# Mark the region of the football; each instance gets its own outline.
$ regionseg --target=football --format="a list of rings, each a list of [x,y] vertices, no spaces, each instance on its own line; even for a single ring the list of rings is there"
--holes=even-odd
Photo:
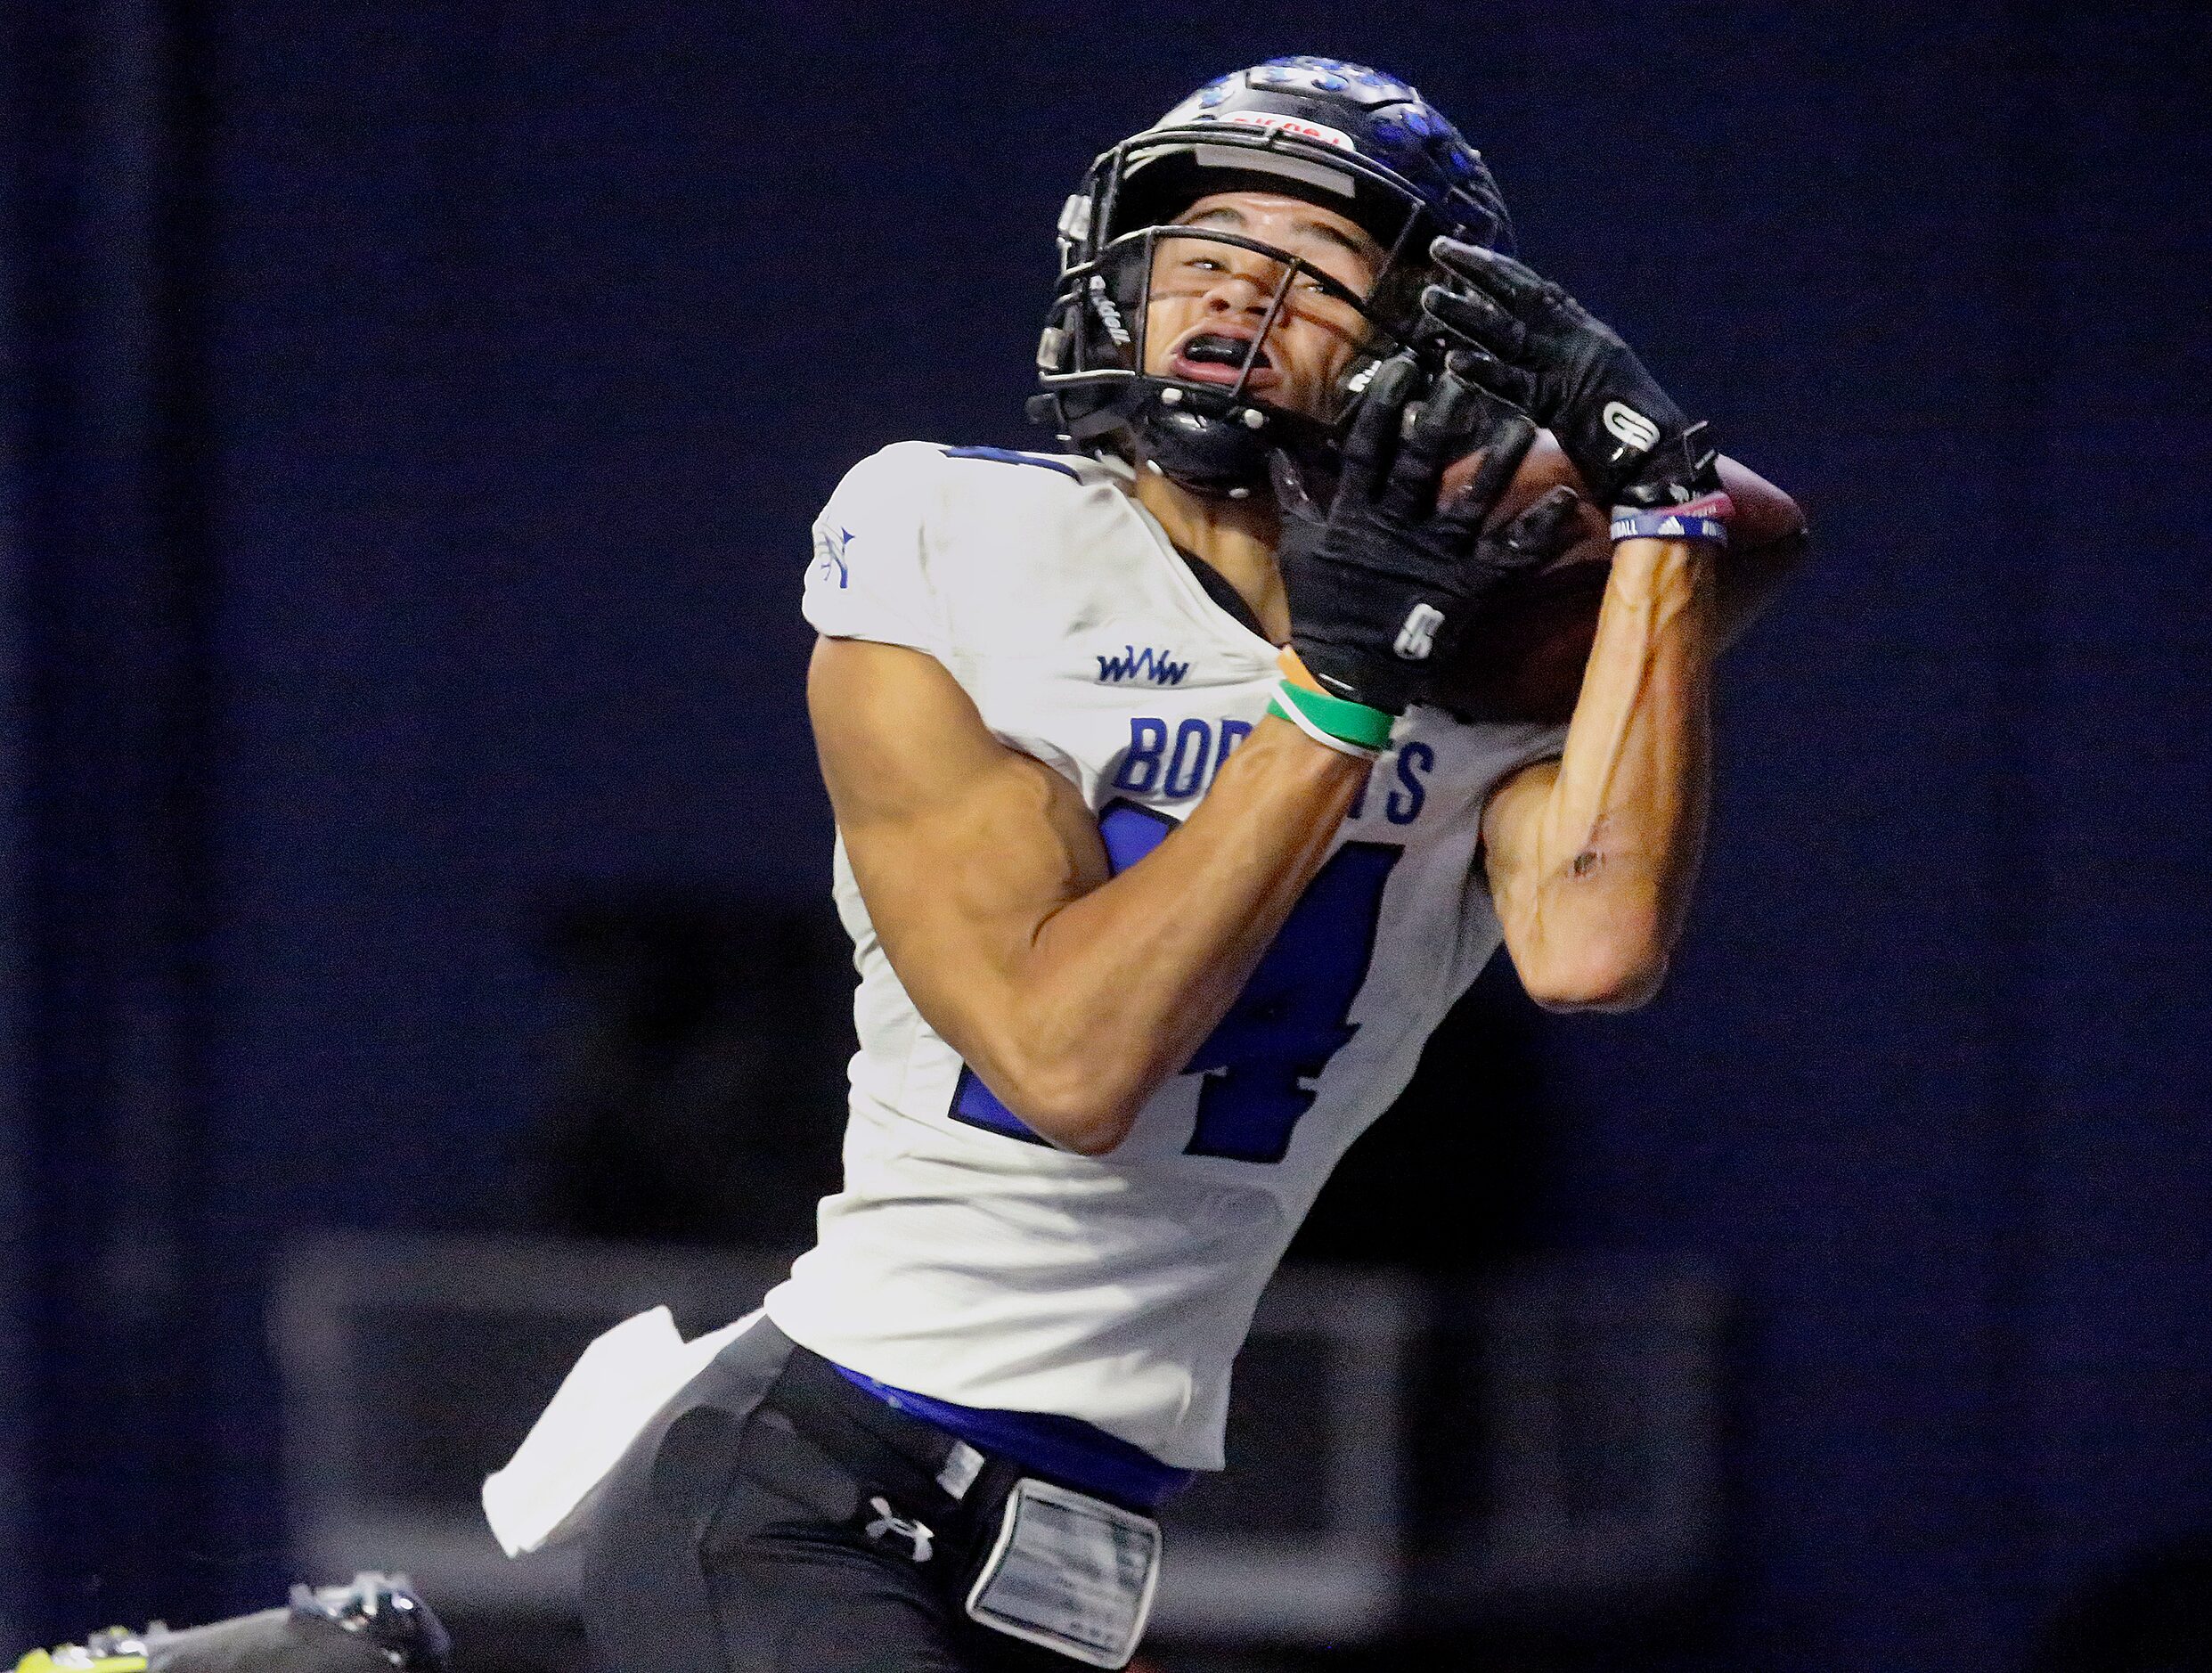
[[[1612,556],[1606,509],[1588,500],[1588,486],[1549,431],[1539,432],[1492,517],[1490,527],[1502,526],[1555,485],[1566,484],[1580,495],[1571,543],[1546,566],[1513,582],[1493,600],[1443,672],[1436,701],[1466,720],[1562,722],[1571,715],[1592,646]],[[1801,555],[1805,542],[1805,518],[1790,495],[1731,459],[1718,461],[1721,481],[1735,504],[1728,546],[1718,563],[1723,635],[1732,639],[1759,610]],[[1480,450],[1454,462],[1444,473],[1440,498],[1447,499],[1470,479],[1482,459]]]

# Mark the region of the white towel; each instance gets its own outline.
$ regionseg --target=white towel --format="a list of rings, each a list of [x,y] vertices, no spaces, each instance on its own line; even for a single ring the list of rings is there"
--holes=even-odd
[[[481,1497],[486,1516],[506,1554],[512,1558],[561,1542],[580,1530],[601,1485],[633,1440],[665,1407],[738,1335],[763,1315],[758,1311],[688,1343],[683,1342],[665,1305],[633,1317],[600,1335],[586,1348],[506,1466],[485,1479]]]

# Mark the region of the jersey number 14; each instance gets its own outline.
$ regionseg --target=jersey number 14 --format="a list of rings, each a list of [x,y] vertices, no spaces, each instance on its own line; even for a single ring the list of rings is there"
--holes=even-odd
[[[1351,842],[1342,845],[1311,881],[1229,1010],[1186,1065],[1185,1073],[1204,1073],[1188,1154],[1261,1163],[1280,1163],[1287,1153],[1294,1128],[1318,1096],[1308,1085],[1358,1031],[1348,1016],[1370,967],[1384,886],[1403,850],[1392,845]],[[1154,851],[1176,825],[1168,816],[1132,803],[1114,802],[1101,815],[1100,828],[1112,872],[1117,875]],[[952,1099],[952,1118],[1033,1143],[1043,1142],[965,1067]]]

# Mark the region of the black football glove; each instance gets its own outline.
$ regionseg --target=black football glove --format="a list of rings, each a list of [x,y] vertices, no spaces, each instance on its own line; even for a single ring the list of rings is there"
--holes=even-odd
[[[1720,487],[1704,421],[1690,422],[1620,338],[1563,290],[1514,258],[1473,245],[1440,237],[1431,246],[1431,256],[1464,286],[1429,285],[1422,293],[1424,333],[1435,332],[1457,346],[1447,361],[1455,372],[1522,406],[1552,432],[1602,502],[1645,509],[1686,503]]]
[[[1534,439],[1530,420],[1479,388],[1446,373],[1439,377],[1409,426],[1406,413],[1424,379],[1410,354],[1385,362],[1369,385],[1344,445],[1343,474],[1325,519],[1302,493],[1286,456],[1277,454],[1277,497],[1286,515],[1278,557],[1290,607],[1293,647],[1312,676],[1333,693],[1395,715],[1421,699],[1485,600],[1510,576],[1555,556],[1577,502],[1571,488],[1555,488],[1493,536],[1481,530]],[[1488,450],[1473,480],[1442,510],[1437,509],[1441,477],[1450,461],[1481,447]]]

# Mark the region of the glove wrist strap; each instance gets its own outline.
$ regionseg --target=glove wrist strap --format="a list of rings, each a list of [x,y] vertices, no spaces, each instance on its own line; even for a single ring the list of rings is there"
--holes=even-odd
[[[1277,683],[1268,712],[1292,722],[1317,741],[1341,752],[1374,759],[1388,747],[1394,718],[1385,711],[1322,691],[1295,652],[1286,648],[1277,657],[1283,677]]]

